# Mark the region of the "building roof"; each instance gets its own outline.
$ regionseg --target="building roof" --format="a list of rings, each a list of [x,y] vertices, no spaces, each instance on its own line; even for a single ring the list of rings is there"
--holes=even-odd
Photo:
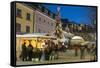
[[[29,7],[33,9],[39,9],[38,5],[39,6],[40,4],[40,6],[45,8],[43,9],[45,9],[56,16],[56,14],[41,4],[36,3],[32,4],[34,3],[22,3]],[[54,18],[47,15],[45,16],[47,16],[54,19]],[[42,11],[41,8],[40,10]]]
[[[65,24],[80,24],[72,21],[70,21],[67,19],[61,19],[62,23]]]

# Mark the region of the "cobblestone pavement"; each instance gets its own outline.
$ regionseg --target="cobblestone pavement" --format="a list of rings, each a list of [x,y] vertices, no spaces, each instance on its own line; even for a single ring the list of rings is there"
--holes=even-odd
[[[65,52],[60,52],[59,55],[59,59],[52,60],[46,61],[23,61],[25,62],[21,61],[17,61],[17,65],[29,65],[34,64],[32,65],[37,64],[45,64],[54,63],[58,63],[71,62],[79,62],[86,61],[90,61],[91,56],[87,53],[85,53],[85,59],[80,59],[80,55],[78,51],[78,56],[74,56],[74,50],[69,50]]]

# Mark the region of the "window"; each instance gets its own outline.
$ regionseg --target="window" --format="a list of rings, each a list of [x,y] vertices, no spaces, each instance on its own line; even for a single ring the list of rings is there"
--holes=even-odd
[[[39,17],[39,21],[41,21],[41,17]]]
[[[55,19],[55,14],[53,14],[53,19]]]
[[[42,6],[40,5],[38,6],[41,11],[42,7]]]
[[[44,30],[43,33],[46,33]]]
[[[21,24],[16,23],[16,31],[17,33],[21,32]]]
[[[26,18],[28,20],[30,20],[30,14],[28,12]]]
[[[53,23],[51,23],[51,26],[53,26]]]
[[[44,12],[44,7],[42,7],[42,12]]]
[[[26,32],[29,33],[30,31],[30,27],[28,26],[26,26]]]
[[[41,29],[38,29],[39,34],[41,31]]]
[[[50,16],[50,11],[48,11],[48,16]]]
[[[44,11],[45,13],[43,14],[48,15],[48,10],[46,8]]]
[[[18,9],[17,7],[16,14],[17,17],[22,17],[21,13],[22,13],[21,9]]]
[[[48,24],[49,26],[49,21]]]
[[[45,18],[44,21],[45,23]]]

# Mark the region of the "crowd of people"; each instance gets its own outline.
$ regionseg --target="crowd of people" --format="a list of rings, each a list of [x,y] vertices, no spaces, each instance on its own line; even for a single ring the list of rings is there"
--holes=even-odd
[[[29,45],[27,47],[26,44],[25,40],[24,43],[22,45],[21,49],[22,49],[21,53],[20,58],[22,61],[33,61],[37,58],[38,61],[42,61],[49,60],[58,59],[59,57],[59,51],[65,51],[63,50],[68,48],[64,48],[62,44],[62,43],[59,42],[59,45],[54,43],[52,40],[47,40],[45,41],[41,44],[42,48],[33,47],[33,44],[32,46],[31,41],[29,41]],[[94,60],[96,60],[96,45],[93,44],[91,48],[88,48],[86,44],[86,46],[81,46],[81,44],[79,48],[80,52],[80,59],[85,59],[85,50],[87,50],[87,53],[91,55],[89,56],[91,56],[93,57],[89,59]],[[75,48],[74,46],[75,52],[75,56],[78,56],[78,50],[77,45]]]
[[[20,57],[23,61],[31,60],[32,58],[32,53],[33,47],[30,42],[27,48],[26,46],[26,42],[25,41],[22,45],[22,51]],[[28,58],[27,59],[27,57],[28,57]]]
[[[50,60],[54,59],[58,59],[58,50],[60,50],[60,46],[59,48],[58,45],[57,45],[51,40],[47,40],[41,44],[42,48],[33,47],[31,43],[31,41],[29,41],[29,45],[27,46],[26,47],[26,42],[23,43],[21,48],[22,48],[21,54],[20,57],[22,61],[31,61],[35,59],[36,58],[38,58],[39,61]]]
[[[85,59],[85,58],[88,54],[90,57],[90,59],[91,61],[96,60],[96,45],[95,44],[89,45],[90,44],[86,45],[82,45],[79,44],[75,45],[73,47],[75,51],[75,56],[80,56],[80,59]],[[89,47],[88,48],[88,46],[89,46]]]

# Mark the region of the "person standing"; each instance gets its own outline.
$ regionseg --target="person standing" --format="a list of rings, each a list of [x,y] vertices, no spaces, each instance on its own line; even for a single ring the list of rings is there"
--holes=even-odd
[[[85,46],[80,46],[80,59],[85,59]]]
[[[96,59],[96,45],[92,44],[91,51],[90,50],[91,57],[91,61],[95,61]]]
[[[32,61],[33,50],[33,46],[31,45],[31,41],[29,41],[29,46],[27,47],[28,59],[30,61]]]
[[[45,45],[45,52],[44,50],[45,54],[45,60],[49,60],[49,47],[48,43],[50,42],[46,42]]]
[[[22,45],[22,54],[21,52],[22,57],[22,61],[26,61],[27,59],[27,54],[26,47],[26,43],[25,41]]]
[[[41,51],[42,55],[41,53],[41,57],[40,61],[44,61],[45,59],[45,42],[42,42],[41,47]]]
[[[77,44],[74,46],[75,50],[75,56],[78,56],[78,45]]]

